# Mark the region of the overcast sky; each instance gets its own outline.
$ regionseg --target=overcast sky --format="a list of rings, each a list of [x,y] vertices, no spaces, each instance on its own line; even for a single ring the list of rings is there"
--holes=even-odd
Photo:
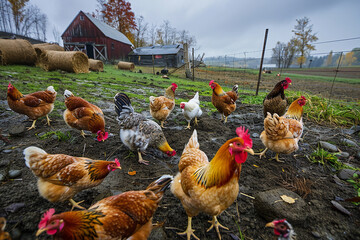
[[[312,53],[327,53],[331,51],[348,51],[356,47],[360,47],[360,0],[253,0],[249,1],[241,0],[154,0],[131,0],[131,5],[136,17],[143,15],[145,22],[159,26],[166,20],[170,21],[170,25],[178,30],[188,30],[197,40],[196,53],[205,53],[206,57],[223,55],[242,57],[246,51],[248,57],[260,57],[266,28],[270,29],[266,48],[270,49],[274,47],[277,41],[288,42],[293,35],[292,31],[296,24],[296,20],[307,16],[313,26],[313,31],[319,38],[318,42],[355,38],[359,38],[354,40],[334,42],[330,43],[316,44],[316,50]],[[91,13],[97,8],[97,0],[30,0],[29,3],[37,6],[48,16],[48,24],[47,35],[48,41],[54,41],[53,30],[55,27],[61,35],[80,11]],[[271,56],[271,51],[267,51],[266,56]]]

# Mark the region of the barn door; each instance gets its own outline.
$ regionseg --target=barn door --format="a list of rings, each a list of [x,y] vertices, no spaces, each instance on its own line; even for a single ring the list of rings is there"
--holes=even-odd
[[[92,44],[86,44],[86,51],[88,58],[94,59],[94,48]]]

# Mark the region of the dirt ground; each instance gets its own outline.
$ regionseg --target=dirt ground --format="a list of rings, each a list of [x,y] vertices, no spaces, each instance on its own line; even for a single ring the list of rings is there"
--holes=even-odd
[[[0,141],[0,173],[4,174],[9,170],[22,170],[22,175],[18,178],[0,183],[0,216],[5,216],[8,222],[6,230],[12,233],[14,239],[35,239],[35,233],[42,215],[48,208],[55,208],[57,213],[70,210],[68,203],[51,203],[39,196],[36,185],[36,178],[25,165],[22,151],[29,146],[37,146],[50,153],[61,153],[77,156],[84,156],[95,159],[104,159],[113,160],[116,156],[120,161],[123,169],[109,174],[102,184],[95,188],[82,191],[75,196],[74,201],[86,200],[82,205],[88,207],[93,203],[105,197],[125,191],[145,189],[150,182],[164,174],[175,175],[178,171],[177,165],[184,147],[193,131],[183,129],[185,125],[178,125],[184,119],[178,105],[165,124],[164,132],[171,147],[177,151],[177,155],[171,158],[164,155],[157,150],[149,149],[143,159],[151,161],[149,166],[137,163],[137,154],[129,151],[119,140],[119,129],[115,120],[114,106],[112,102],[97,103],[103,110],[106,117],[106,127],[111,136],[104,142],[96,142],[94,136],[87,136],[85,140],[80,136],[79,132],[68,128],[62,118],[50,115],[52,122],[51,127],[45,126],[45,119],[40,119],[35,130],[26,131],[21,137],[10,137],[10,145]],[[240,192],[252,196],[259,192],[281,187],[289,187],[289,183],[296,178],[303,178],[311,184],[311,191],[304,199],[308,205],[307,217],[305,221],[292,224],[299,239],[336,239],[347,240],[360,239],[360,222],[359,207],[347,202],[340,202],[352,213],[349,217],[332,208],[330,201],[340,198],[344,199],[354,197],[356,193],[354,188],[346,182],[336,183],[333,178],[335,172],[331,169],[311,163],[306,158],[317,146],[319,140],[330,141],[339,146],[341,150],[349,152],[350,156],[346,161],[355,166],[359,166],[359,159],[353,158],[357,153],[356,149],[340,144],[340,138],[349,136],[343,133],[344,129],[318,126],[304,118],[305,127],[304,139],[295,155],[282,155],[283,163],[267,160],[275,155],[270,150],[264,160],[250,155],[244,164],[240,179]],[[263,129],[262,107],[258,106],[239,104],[236,111],[230,116],[226,125],[222,124],[218,112],[209,116],[205,108],[197,128],[201,148],[211,160],[218,148],[227,140],[236,136],[235,129],[241,125],[249,129],[250,134],[260,134]],[[237,201],[219,216],[219,221],[231,230],[221,230],[223,239],[239,239],[239,232],[235,220],[239,219],[239,226],[245,239],[273,239],[272,230],[264,227],[267,222],[255,209],[253,199],[239,194]],[[179,200],[168,190],[154,216],[154,223],[160,223],[160,227],[155,228],[149,239],[187,239],[177,235],[176,232],[185,231],[187,224],[187,216]],[[0,114],[1,133],[6,136],[11,127],[24,121],[26,117],[12,112],[7,106],[5,94],[1,94],[0,105],[8,110]],[[201,239],[217,239],[216,231],[212,230],[207,232],[211,218],[203,213],[193,218],[193,227],[197,236]],[[70,132],[72,138],[68,141],[59,141],[55,136],[42,140],[38,136],[50,131]],[[264,148],[258,136],[253,138],[253,149],[257,152]],[[210,101],[210,97],[200,97],[201,102]],[[136,175],[130,176],[127,171],[136,171]],[[353,140],[359,142],[359,136],[352,136]],[[14,208],[8,207],[17,203],[23,203]],[[38,239],[45,239],[45,233]],[[30,126],[32,122],[26,122],[26,126]],[[315,238],[316,233],[321,237]]]

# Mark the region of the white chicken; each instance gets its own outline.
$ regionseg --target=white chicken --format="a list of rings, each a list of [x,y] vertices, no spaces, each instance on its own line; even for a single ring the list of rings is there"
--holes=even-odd
[[[201,116],[202,115],[202,111],[200,107],[199,94],[200,93],[196,92],[195,96],[190,100],[187,102],[182,102],[180,103],[180,107],[184,116],[188,123],[188,127],[187,125],[186,129],[191,129],[190,124],[191,120],[194,119],[195,126],[196,124],[197,126],[198,122],[197,118]]]

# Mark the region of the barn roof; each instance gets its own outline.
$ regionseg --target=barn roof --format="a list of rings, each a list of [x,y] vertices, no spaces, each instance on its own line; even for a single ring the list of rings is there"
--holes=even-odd
[[[142,47],[134,49],[133,51],[128,54],[130,55],[158,55],[177,54],[182,48],[183,50],[183,46],[182,44],[179,44],[175,45],[164,45],[158,46]]]
[[[122,33],[112,27],[101,21],[91,16],[90,14],[84,13],[89,19],[90,21],[94,23],[97,28],[106,36],[113,39],[124,43],[129,45],[133,46],[133,45],[127,37]]]

